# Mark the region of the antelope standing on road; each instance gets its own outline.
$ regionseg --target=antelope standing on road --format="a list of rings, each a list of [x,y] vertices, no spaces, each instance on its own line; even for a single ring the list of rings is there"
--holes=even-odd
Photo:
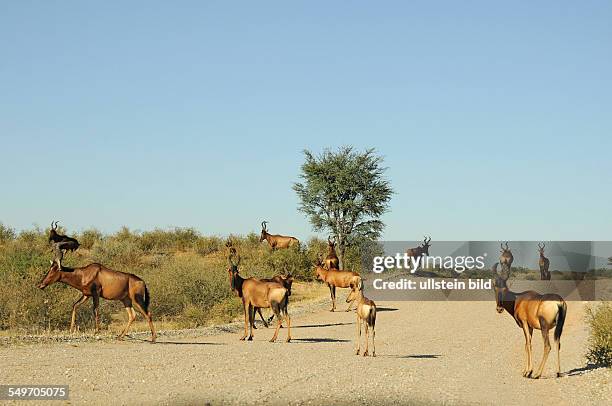
[[[523,331],[525,339],[526,365],[522,376],[537,379],[541,376],[551,348],[549,336],[549,331],[554,328],[554,337],[557,353],[557,377],[561,377],[560,366],[560,341],[568,308],[562,297],[556,294],[540,294],[534,291],[528,291],[517,293],[509,290],[506,283],[508,278],[506,273],[497,273],[497,262],[492,269],[496,277],[495,281],[496,309],[499,314],[505,310],[512,316],[517,324]],[[531,342],[533,329],[541,330],[544,343],[544,350],[542,359],[537,371],[533,375],[532,358],[532,347]]]
[[[141,313],[148,322],[152,337],[152,342],[156,342],[156,334],[149,308],[150,296],[144,281],[135,275],[112,270],[94,262],[84,267],[59,269],[58,264],[52,261],[49,271],[38,287],[42,289],[56,282],[62,282],[80,291],[82,295],[73,305],[70,330],[71,334],[75,329],[76,312],[79,306],[86,302],[89,298],[93,298],[93,313],[95,321],[95,331],[99,332],[99,315],[98,310],[99,298],[122,301],[128,315],[128,323],[117,339],[123,338],[136,317],[133,306]]]
[[[58,233],[57,230],[58,221],[52,222],[50,232],[48,240],[53,246],[54,256],[53,261],[57,263],[60,270],[63,268],[61,262],[65,253],[68,251],[74,251],[78,249],[80,245],[78,241],[74,238],[63,235]]]
[[[546,244],[542,243],[541,247],[539,242],[538,247],[540,257],[539,260],[539,265],[541,276],[541,280],[550,280],[551,278],[551,274],[549,270],[550,260],[544,255],[545,245]]]
[[[295,246],[299,246],[299,240],[296,238],[291,236],[275,235],[269,234],[267,228],[267,222],[263,220],[262,224],[262,228],[260,236],[260,242],[266,240],[272,249],[272,250],[289,248]]]
[[[328,270],[323,267],[320,261],[318,261],[315,267],[315,274],[318,279],[326,283],[329,288],[332,302],[331,312],[334,312],[336,308],[336,288],[350,288],[354,289],[360,283],[361,279],[358,273],[350,271],[334,269],[330,269]],[[351,301],[346,311],[350,311],[353,302]]]
[[[241,277],[237,267],[230,267],[228,270],[231,288],[242,299],[244,311],[245,323],[244,335],[239,340],[244,340],[248,338],[250,342],[253,338],[253,327],[255,315],[255,311],[259,308],[271,308],[277,318],[278,323],[274,334],[270,342],[276,341],[281,324],[281,314],[286,319],[288,328],[287,339],[289,343],[291,339],[291,324],[288,312],[288,304],[289,298],[287,289],[283,285],[273,282],[263,282],[257,279],[251,278],[246,279]]]
[[[375,334],[376,312],[376,306],[374,302],[363,295],[363,287],[361,279],[360,279],[357,286],[353,288],[346,300],[347,304],[352,301],[357,301],[357,342],[356,355],[360,355],[361,329],[362,320],[365,326],[366,344],[363,356],[368,356],[369,332],[370,327],[372,331],[372,344],[373,348],[372,355],[374,357],[376,356],[375,345]]]
[[[324,261],[323,262],[325,268],[329,270],[330,269],[339,269],[339,259],[336,253],[335,248],[335,242],[328,235],[328,253]]]

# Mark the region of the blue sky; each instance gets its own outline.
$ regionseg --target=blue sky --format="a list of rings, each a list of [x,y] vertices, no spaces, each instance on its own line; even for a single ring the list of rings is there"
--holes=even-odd
[[[41,2],[19,1],[0,4],[0,221],[20,229],[58,219],[71,231],[93,226],[110,233],[123,225],[142,230],[156,227],[191,226],[208,235],[257,231],[262,220],[269,220],[271,231],[306,238],[314,233],[298,208],[291,186],[298,178],[304,148],[314,151],[346,145],[376,148],[385,158],[388,177],[395,190],[384,236],[388,240],[412,240],[426,233],[439,240],[515,239],[520,240],[612,240],[611,138],[612,128],[612,3],[608,2],[410,2],[151,2]]]

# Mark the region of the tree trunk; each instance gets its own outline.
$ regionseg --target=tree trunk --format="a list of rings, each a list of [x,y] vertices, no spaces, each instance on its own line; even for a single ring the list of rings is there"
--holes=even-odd
[[[340,242],[342,243],[339,243],[338,251],[339,267],[340,270],[344,270],[345,268],[344,260],[345,252],[345,247],[344,242]]]

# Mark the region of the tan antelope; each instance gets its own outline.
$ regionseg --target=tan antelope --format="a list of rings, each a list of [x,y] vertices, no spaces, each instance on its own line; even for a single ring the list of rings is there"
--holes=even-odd
[[[541,276],[541,280],[550,280],[551,278],[551,274],[549,270],[550,261],[544,254],[545,246],[544,242],[540,247],[540,243],[538,243],[538,249],[540,257],[539,260],[539,265]]]
[[[339,269],[339,259],[336,253],[335,246],[335,242],[328,235],[328,253],[326,257],[323,262],[324,267],[329,270],[330,269]]]
[[[291,291],[293,280],[292,274],[284,275],[279,274],[271,278],[263,278],[258,280],[265,282],[272,282],[280,284],[287,289],[287,296],[291,296]],[[266,328],[268,328],[268,323],[271,323],[274,318],[274,313],[269,317],[267,321],[263,317],[261,312],[261,308],[257,308],[257,311],[262,321]],[[256,329],[255,325],[253,323],[253,328]]]
[[[336,308],[336,288],[349,288],[354,289],[360,283],[361,279],[358,273],[350,271],[334,269],[325,269],[319,260],[315,266],[315,274],[318,279],[326,283],[330,291],[332,303],[331,312],[334,312]],[[351,301],[346,311],[350,311],[353,302]]]
[[[505,243],[505,249],[502,243],[500,243],[501,253],[499,260],[499,264],[504,268],[506,268],[508,273],[510,272],[512,263],[513,263],[513,255],[510,249],[509,248],[507,240]]]
[[[253,338],[253,328],[255,315],[255,311],[259,308],[271,308],[277,318],[277,326],[274,335],[270,341],[273,342],[277,339],[278,333],[281,326],[281,315],[286,319],[288,328],[287,343],[291,341],[291,324],[288,312],[288,304],[289,298],[287,289],[281,284],[274,282],[264,282],[254,278],[250,278],[246,279],[241,277],[237,267],[230,266],[228,269],[231,289],[242,299],[244,311],[245,323],[244,333],[240,340],[248,339],[250,342]]]
[[[496,309],[499,314],[505,310],[512,316],[517,324],[523,331],[525,339],[526,365],[522,376],[537,379],[541,376],[551,348],[549,336],[549,331],[554,328],[554,337],[557,353],[557,377],[561,377],[560,366],[560,341],[567,312],[567,306],[562,297],[556,294],[540,294],[534,291],[527,291],[519,293],[510,291],[507,285],[508,274],[504,272],[497,272],[497,263],[491,268],[496,277],[495,281]],[[537,371],[533,375],[532,358],[532,347],[531,343],[533,329],[541,330],[544,343],[544,351],[542,359]]]
[[[51,260],[51,267],[43,280],[38,287],[42,289],[56,282],[62,282],[80,291],[82,295],[73,305],[70,330],[72,334],[75,330],[76,312],[79,306],[86,302],[91,297],[93,301],[93,313],[95,321],[95,331],[99,332],[99,315],[98,310],[100,298],[111,300],[117,300],[122,302],[128,315],[128,323],[118,337],[119,340],[123,338],[136,317],[134,306],[141,313],[148,322],[152,337],[152,342],[156,342],[156,334],[149,308],[150,302],[150,295],[144,281],[135,275],[112,270],[94,262],[84,267],[74,268],[64,268],[60,270],[58,264]]]
[[[262,221],[262,228],[260,238],[260,242],[266,240],[272,249],[272,250],[290,248],[290,247],[299,246],[299,240],[295,237],[279,235],[273,235],[268,233],[267,226],[267,221]]]
[[[369,332],[370,327],[372,331],[372,347],[373,345],[372,357],[376,357],[375,342],[376,306],[374,302],[364,296],[362,280],[360,279],[357,286],[352,289],[346,300],[347,304],[352,301],[357,301],[357,307],[356,311],[357,315],[357,340],[356,355],[360,355],[361,331],[361,322],[363,322],[365,326],[366,344],[363,356],[368,356]]]
[[[416,259],[424,255],[429,257],[429,247],[431,246],[430,241],[431,243],[431,237],[427,238],[429,237],[424,236],[424,238],[423,242],[420,246],[412,248],[407,249],[406,254],[407,252],[408,257],[413,258],[416,262]],[[422,262],[420,266],[422,269]]]

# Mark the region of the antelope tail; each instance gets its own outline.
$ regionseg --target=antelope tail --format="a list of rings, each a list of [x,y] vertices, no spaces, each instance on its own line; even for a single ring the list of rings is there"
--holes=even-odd
[[[367,321],[369,325],[373,328],[375,327],[376,315],[376,308],[374,307],[372,307],[369,312]]]
[[[148,289],[145,284],[144,291],[144,297],[143,299],[146,311],[149,312],[150,296],[148,290]]]
[[[558,311],[556,319],[556,325],[554,333],[554,340],[559,341],[562,334],[565,320],[567,311],[567,304],[563,301],[558,303]]]

